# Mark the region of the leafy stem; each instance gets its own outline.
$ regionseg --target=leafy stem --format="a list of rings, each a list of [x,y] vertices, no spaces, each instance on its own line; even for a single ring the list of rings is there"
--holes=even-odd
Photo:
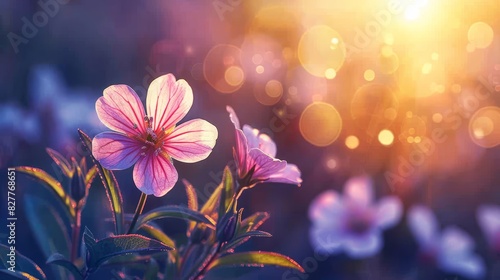
[[[134,216],[132,220],[129,228],[127,234],[131,234],[133,231],[137,222],[138,218],[142,213],[147,199],[147,194],[141,192],[141,195],[136,208]]]
[[[73,227],[72,236],[71,257],[71,261],[73,262],[77,259],[77,255],[78,249],[80,243],[78,239],[79,239],[81,224],[81,212],[82,206],[81,208],[78,204],[75,210],[75,221]]]
[[[221,248],[222,248],[223,243],[222,242],[218,242],[217,245],[217,249],[212,253],[207,261],[203,263],[203,268],[193,277],[189,279],[199,280],[203,279],[204,275],[207,271],[207,269],[216,258],[216,257],[219,253]]]

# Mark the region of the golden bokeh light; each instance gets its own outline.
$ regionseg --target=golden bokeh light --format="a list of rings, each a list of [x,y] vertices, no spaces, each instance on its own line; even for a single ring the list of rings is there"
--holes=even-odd
[[[470,43],[472,47],[482,49],[486,48],[492,44],[494,37],[494,32],[490,25],[484,22],[476,22],[470,26],[467,36]]]
[[[267,82],[265,87],[265,91],[268,96],[274,98],[279,98],[282,96],[283,92],[283,88],[281,82],[280,82],[276,80],[271,80]]]
[[[340,115],[336,108],[332,105],[324,102],[314,102],[306,107],[300,116],[299,127],[301,133],[305,140],[314,145],[320,147],[324,147],[333,143],[339,136],[342,129],[342,120]]]
[[[391,130],[385,129],[383,130],[381,130],[378,135],[378,139],[381,144],[385,146],[389,146],[393,144],[394,140],[394,135]]]
[[[434,113],[432,116],[432,120],[436,123],[441,123],[442,119],[443,121],[443,116],[439,113]]]
[[[325,77],[328,79],[334,79],[336,76],[336,71],[332,68],[328,68],[325,72]]]
[[[364,75],[364,79],[367,81],[373,81],[375,77],[375,72],[371,69],[367,69],[366,71],[365,69]]]
[[[235,87],[239,86],[243,83],[244,79],[244,73],[242,68],[237,66],[231,66],[225,70],[225,80],[230,86],[234,86]]]
[[[319,25],[311,28],[303,34],[300,40],[298,48],[298,57],[301,64],[310,74],[319,77],[324,77],[329,68],[333,70],[337,73],[344,63],[346,56],[346,48],[342,39],[339,33],[326,25]]]
[[[220,44],[215,46],[209,51],[204,60],[203,67],[203,74],[207,82],[217,91],[223,93],[232,93],[238,90],[244,82],[245,78],[241,65],[241,50],[236,46],[224,44]]]
[[[356,136],[352,135],[351,135],[347,137],[346,136],[345,143],[346,147],[353,150],[354,149],[356,149],[359,145],[359,140]]]
[[[473,115],[469,121],[469,133],[470,137],[474,143],[481,147],[486,148],[491,148],[496,146],[500,144],[500,108],[495,106],[489,106],[480,109]]]
[[[404,143],[405,142],[410,143],[418,143],[421,141],[422,137],[426,135],[427,131],[427,126],[425,121],[420,117],[410,112],[408,112],[405,119],[402,122],[399,136],[399,140]],[[437,119],[439,118],[439,114],[435,114]],[[434,121],[434,115],[433,118]]]

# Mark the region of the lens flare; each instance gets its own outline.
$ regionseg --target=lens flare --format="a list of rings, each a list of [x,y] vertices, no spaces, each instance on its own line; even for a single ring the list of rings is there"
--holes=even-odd
[[[480,109],[472,116],[469,122],[469,133],[470,137],[474,143],[481,147],[486,148],[491,148],[496,146],[500,144],[500,108],[495,106],[489,106]]]
[[[345,142],[346,147],[352,150],[357,148],[359,145],[359,140],[356,136],[352,135],[346,137]]]
[[[241,50],[236,46],[224,44],[220,44],[215,46],[209,51],[204,60],[203,67],[203,74],[207,82],[217,91],[223,93],[232,93],[238,90],[244,82],[245,78],[241,65]]]
[[[378,135],[378,139],[381,144],[385,146],[391,146],[394,140],[394,134],[389,130],[385,129],[381,131],[380,131]]]
[[[476,48],[481,49],[487,48],[493,42],[494,36],[494,32],[490,25],[484,22],[477,22],[472,24],[468,31],[468,39],[471,45]]]
[[[333,105],[323,102],[314,102],[305,108],[300,117],[299,126],[300,131],[305,140],[306,140],[313,145],[320,147],[324,147],[331,144],[339,137],[342,127],[342,120],[340,114]]]

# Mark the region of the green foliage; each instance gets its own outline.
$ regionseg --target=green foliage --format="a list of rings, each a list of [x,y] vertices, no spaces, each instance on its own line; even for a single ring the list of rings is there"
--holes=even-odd
[[[22,277],[22,276],[30,278],[28,277],[34,277],[40,279],[46,279],[45,274],[40,267],[31,260],[23,255],[17,251],[14,251],[15,257],[15,269],[16,273],[10,273],[3,271],[4,275],[11,275],[8,277],[19,277],[11,279],[27,279]],[[10,255],[14,254],[10,247],[0,244],[0,269],[8,271],[11,266],[9,263],[10,259]],[[2,279],[9,279],[2,276],[1,280]]]

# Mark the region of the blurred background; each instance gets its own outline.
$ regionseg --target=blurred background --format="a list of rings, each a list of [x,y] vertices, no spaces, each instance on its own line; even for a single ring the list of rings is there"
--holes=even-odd
[[[277,142],[279,158],[298,165],[302,172],[303,185],[262,184],[244,194],[241,203],[247,213],[267,210],[272,216],[262,229],[273,234],[273,238],[252,240],[241,249],[275,251],[290,256],[306,268],[306,274],[286,274],[286,270],[274,268],[236,269],[229,276],[235,279],[465,279],[419,262],[417,245],[403,218],[398,225],[384,232],[384,247],[377,255],[361,260],[353,260],[342,254],[319,259],[310,244],[308,211],[311,201],[324,190],[342,191],[346,179],[360,174],[373,177],[376,196],[398,195],[406,209],[415,204],[423,204],[433,209],[442,226],[456,225],[470,234],[476,242],[476,250],[485,260],[488,279],[500,279],[500,259],[490,251],[476,220],[476,209],[483,204],[500,204],[498,167],[500,163],[500,26],[500,3],[496,0],[455,1],[391,0],[362,1],[302,0],[183,0],[158,1],[1,0],[0,8],[0,168],[25,165],[43,168],[53,175],[54,169],[44,148],[51,147],[67,157],[78,156],[80,147],[76,129],[81,128],[92,137],[105,129],[98,120],[94,106],[103,89],[112,84],[129,84],[145,102],[148,84],[159,75],[169,73],[186,80],[193,88],[194,104],[186,119],[201,117],[216,125],[219,131],[217,144],[210,158],[195,164],[174,163],[181,178],[186,178],[203,193],[209,193],[220,179],[224,166],[231,161],[234,133],[225,106],[233,106],[243,124],[248,124],[270,135]],[[95,227],[94,235],[105,236],[110,225],[104,221],[95,221],[108,206],[101,183],[96,182],[90,191],[96,202],[93,208],[84,213],[84,222]],[[17,230],[18,250],[49,270],[26,221]],[[133,184],[130,170],[115,172],[123,190],[126,211],[133,213],[140,193]],[[17,194],[19,219],[28,221],[22,196],[45,191],[37,183],[19,175]],[[185,203],[186,199],[183,184],[179,183],[166,197],[149,199],[146,210],[165,204]],[[165,221],[163,227],[174,236],[183,232],[183,222]]]

